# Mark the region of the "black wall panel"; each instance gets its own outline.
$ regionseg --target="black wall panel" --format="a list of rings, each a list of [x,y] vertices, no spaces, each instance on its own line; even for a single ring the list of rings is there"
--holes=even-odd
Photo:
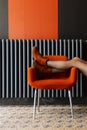
[[[59,38],[78,38],[87,39],[87,0],[59,0]]]
[[[0,0],[0,39],[6,39],[8,36],[8,0]]]

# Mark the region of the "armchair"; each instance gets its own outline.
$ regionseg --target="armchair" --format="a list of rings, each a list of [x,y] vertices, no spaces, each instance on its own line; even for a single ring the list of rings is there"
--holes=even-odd
[[[40,74],[42,73],[37,73],[36,69],[33,67],[29,67],[27,71],[28,84],[32,87],[35,88],[34,99],[34,106],[33,113],[33,117],[35,117],[36,109],[36,101],[37,89],[38,91],[38,111],[39,109],[39,90],[53,90],[51,89],[58,90],[62,90],[67,89],[68,91],[68,95],[69,97],[71,112],[73,118],[73,109],[72,104],[71,93],[70,88],[75,85],[76,81],[77,74],[76,73],[76,69],[77,68],[73,67],[70,69],[63,72],[50,73],[49,75],[49,73],[47,74],[48,73],[44,74],[46,73]],[[65,56],[59,56],[53,55],[55,56],[48,56],[49,60],[67,60],[67,57]]]

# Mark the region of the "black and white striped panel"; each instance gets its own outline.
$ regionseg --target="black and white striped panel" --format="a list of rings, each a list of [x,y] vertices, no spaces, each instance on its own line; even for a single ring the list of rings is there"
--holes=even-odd
[[[56,40],[8,40],[8,39],[6,40],[2,39],[4,40],[0,40],[0,55],[1,53],[0,60],[0,72],[1,70],[0,77],[0,98],[33,98],[34,90],[34,89],[30,87],[27,83],[27,68],[31,66],[33,66],[32,48],[34,45],[38,46],[39,52],[43,54],[44,55],[66,55],[70,59],[76,56],[82,58],[82,40],[73,40],[75,39],[69,40],[60,40],[62,39]],[[60,90],[62,91],[54,90],[44,90],[40,92],[40,97],[48,97],[46,98],[55,97],[66,97],[67,95],[67,90]],[[82,74],[80,73],[78,73],[78,81],[75,86],[75,87],[72,88],[72,96],[75,97],[82,97]]]

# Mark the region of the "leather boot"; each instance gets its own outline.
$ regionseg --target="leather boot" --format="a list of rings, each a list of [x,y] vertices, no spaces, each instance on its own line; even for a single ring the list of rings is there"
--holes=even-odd
[[[39,72],[44,73],[52,73],[52,68],[44,65],[39,64],[35,59],[34,62],[34,66]]]
[[[38,51],[38,47],[36,46],[34,46],[32,50],[32,55],[33,53],[34,60],[37,60],[39,64],[43,65],[47,65],[46,64],[48,60],[48,58],[47,57],[43,57]]]

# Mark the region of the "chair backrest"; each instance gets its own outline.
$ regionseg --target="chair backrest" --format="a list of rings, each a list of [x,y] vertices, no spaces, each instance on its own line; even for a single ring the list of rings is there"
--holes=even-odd
[[[62,79],[60,78],[65,78],[69,77],[70,71],[68,70],[64,72],[60,72],[50,73],[43,73],[39,72],[38,75],[38,79],[60,79],[58,78]]]

